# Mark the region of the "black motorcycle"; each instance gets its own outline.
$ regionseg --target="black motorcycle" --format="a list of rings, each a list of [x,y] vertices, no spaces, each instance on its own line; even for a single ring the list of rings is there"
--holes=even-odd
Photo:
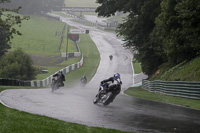
[[[87,83],[87,79],[84,75],[84,77],[82,77],[80,81],[81,81],[81,86],[85,87]]]
[[[111,54],[109,57],[112,62],[113,57]]]
[[[94,104],[101,103],[104,105],[109,105],[115,98],[120,92],[121,90],[121,85],[116,83],[103,83],[105,84],[100,84],[100,87],[98,93],[95,97],[93,101]],[[106,88],[108,89],[105,89]]]
[[[52,91],[53,92],[58,89],[59,89],[59,87],[58,83],[59,83],[57,79],[55,78],[57,77],[53,77],[51,85]]]
[[[51,85],[52,91],[53,92],[58,89],[60,88],[58,87],[63,87],[64,86],[64,82],[63,84],[61,77],[57,78],[58,77],[54,77],[53,76]]]

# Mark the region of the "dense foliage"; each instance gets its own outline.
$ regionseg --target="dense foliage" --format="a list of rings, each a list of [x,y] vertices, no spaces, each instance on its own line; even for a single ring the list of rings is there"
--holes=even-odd
[[[3,13],[7,11],[14,12],[18,12],[20,8],[13,9],[3,8],[1,5],[6,2],[9,2],[9,0],[0,0],[0,57],[5,54],[10,47],[10,39],[13,38],[13,34],[21,35],[21,33],[14,28],[13,27],[14,25],[18,25],[20,26],[22,20],[28,19],[28,17],[21,17],[19,16],[6,13]]]
[[[138,51],[136,57],[136,59],[142,63],[142,68],[145,73],[149,75],[153,73],[158,67],[165,62],[169,62],[172,66],[177,64],[185,60],[189,60],[199,55],[200,47],[199,41],[200,37],[200,20],[200,1],[196,0],[125,0],[96,0],[97,3],[102,4],[96,10],[99,16],[104,16],[108,17],[115,14],[117,11],[121,11],[125,13],[129,13],[128,17],[124,21],[118,29],[118,34],[124,37],[126,47],[131,48]]]
[[[199,55],[200,49],[200,1],[198,0],[164,0],[161,4],[162,10],[158,17],[156,19],[156,26],[153,33],[156,36],[153,36],[161,45],[166,57],[170,63],[175,64],[177,64],[185,60],[189,60]]]
[[[24,53],[21,49],[17,49],[17,50],[8,53],[1,58],[0,65],[0,77],[3,78],[11,78],[25,80],[30,80],[35,79],[36,73],[37,75],[37,70],[32,66],[33,64],[30,56]]]
[[[64,2],[64,0],[42,0],[38,1],[22,0],[13,1],[7,0],[0,0],[0,77],[3,78],[11,78],[25,80],[30,80],[35,79],[36,74],[37,74],[35,69],[33,66],[31,58],[23,52],[24,51],[18,50],[13,52],[7,53],[10,48],[10,42],[13,37],[13,34],[21,35],[21,33],[14,28],[15,25],[19,25],[19,27],[23,19],[29,19],[29,17],[21,17],[21,15],[17,15],[18,12],[25,14],[39,14],[47,12],[53,9],[60,9]],[[14,12],[16,13],[11,13]]]
[[[124,23],[119,26],[118,30],[118,34],[124,37],[126,47],[131,48],[138,51],[136,58],[138,61],[142,63],[142,70],[147,74],[151,74],[152,71],[158,66],[163,63],[163,62],[162,58],[158,55],[157,56],[156,52],[154,48],[154,44],[150,42],[150,34],[152,31],[155,25],[154,21],[160,11],[160,0],[125,0],[127,1],[121,0],[97,0],[98,4],[103,4],[97,8],[98,15],[107,17],[114,14],[117,11],[122,11],[125,13],[129,13],[128,17],[125,19]]]

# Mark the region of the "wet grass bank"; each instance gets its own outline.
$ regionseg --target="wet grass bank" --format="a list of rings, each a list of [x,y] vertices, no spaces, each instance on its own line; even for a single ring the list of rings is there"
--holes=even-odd
[[[179,105],[186,107],[192,108],[195,109],[199,109],[200,111],[200,100],[190,99],[178,97],[169,96],[156,93],[145,91],[147,90],[142,89],[142,87],[132,87],[130,88],[124,92],[125,94],[135,97],[143,99],[152,100],[160,102],[172,104]]]

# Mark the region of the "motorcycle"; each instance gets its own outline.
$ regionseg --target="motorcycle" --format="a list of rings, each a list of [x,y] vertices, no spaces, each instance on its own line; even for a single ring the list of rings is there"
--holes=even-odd
[[[85,87],[87,83],[87,79],[84,75],[83,79],[82,77],[80,81],[81,81],[81,86]]]
[[[64,86],[62,82],[60,81],[61,80],[56,77],[53,77],[51,85],[52,91],[53,92],[58,89],[60,89],[58,88]]]
[[[111,54],[109,57],[112,62],[113,57]]]
[[[106,106],[107,105],[109,105],[112,101],[113,103],[113,101],[118,94],[120,93],[121,89],[121,85],[116,83],[103,83],[105,84],[100,84],[98,93],[95,97],[93,101],[94,104],[101,103]],[[105,91],[104,87],[108,87],[107,91]]]

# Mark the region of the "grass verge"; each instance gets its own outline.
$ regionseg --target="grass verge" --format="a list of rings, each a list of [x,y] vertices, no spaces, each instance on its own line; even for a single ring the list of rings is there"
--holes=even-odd
[[[65,25],[65,23],[59,21],[37,16],[30,16],[30,19],[22,22],[22,26],[20,27],[14,27],[17,29],[22,33],[22,36],[20,36],[14,35],[14,39],[12,39],[11,50],[13,50],[17,48],[21,48],[27,52],[25,53],[31,53],[47,55],[52,55],[52,54],[56,55],[60,55],[60,52],[64,52],[66,51],[66,43],[67,37],[66,39],[67,29],[67,24],[64,33],[63,43],[61,45],[61,34]],[[74,44],[71,40],[69,40],[69,44],[68,51],[71,52],[76,52],[76,48]],[[60,47],[60,51],[59,50]]]
[[[124,93],[128,95],[143,99],[151,100],[167,103],[178,105],[179,105],[195,109],[200,109],[200,100],[189,99],[185,98],[169,96],[156,93],[145,91],[147,90],[142,89],[142,87],[132,87],[128,89],[124,92]]]
[[[33,133],[123,133],[123,132],[115,130],[100,128],[94,127],[90,127],[82,125],[61,121],[54,119],[42,116],[36,115],[31,115],[31,114],[15,110],[12,110],[8,108],[6,108],[2,105],[0,103],[0,112],[4,114],[1,118],[0,125],[1,125],[0,132],[5,133],[28,133],[26,132]]]
[[[137,74],[141,73],[142,71],[141,67],[141,63],[140,63],[137,61],[136,60],[134,57],[132,61],[133,63],[134,73]]]
[[[75,84],[79,83],[82,76],[86,76],[89,82],[92,79],[96,72],[99,65],[100,59],[100,55],[98,50],[96,46],[89,36],[86,34],[82,34],[84,35],[80,35],[81,43],[79,45],[80,49],[84,56],[84,63],[82,67],[78,69],[67,74],[66,75],[66,80],[65,84],[69,85],[70,84]]]
[[[150,80],[157,80],[174,81],[200,81],[200,56],[197,57],[189,61],[185,61],[172,67],[169,63],[165,63],[161,65],[159,70],[151,77],[150,76]]]
[[[82,35],[80,35],[81,42],[78,44],[82,53],[83,53],[84,57],[84,63],[82,67],[76,70],[66,74],[66,80],[65,84],[67,85],[72,84],[76,84],[80,82],[81,77],[86,76],[89,82],[95,74],[99,64],[100,60],[100,55],[98,50],[96,46],[89,36],[90,35],[84,34]],[[48,73],[44,73],[40,74],[37,75],[37,80],[41,80],[49,76],[59,70],[71,64],[76,63],[81,59],[77,58],[72,58],[67,61],[61,62],[63,63],[59,64],[63,66],[59,67],[55,67],[47,66],[44,67],[48,69]]]

